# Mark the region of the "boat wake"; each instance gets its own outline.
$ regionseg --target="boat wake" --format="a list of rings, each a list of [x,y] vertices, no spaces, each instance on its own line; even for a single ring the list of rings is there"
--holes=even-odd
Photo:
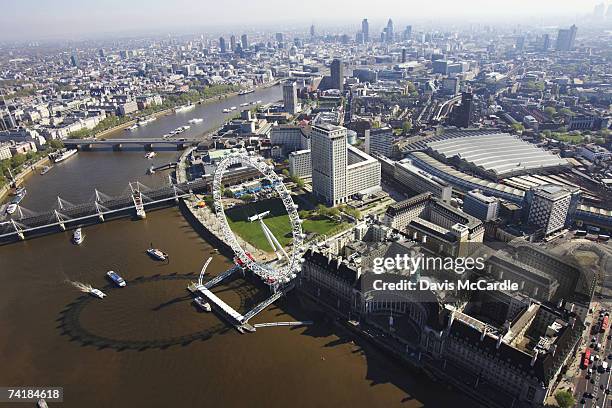
[[[92,293],[90,292],[94,289],[93,288],[92,286],[88,284],[84,284],[80,282],[76,281],[65,280],[67,281],[66,282],[70,284],[82,292],[87,293]]]

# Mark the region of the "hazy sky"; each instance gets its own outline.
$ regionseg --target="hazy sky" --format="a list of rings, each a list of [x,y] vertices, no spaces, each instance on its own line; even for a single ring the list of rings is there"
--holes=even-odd
[[[286,26],[290,23],[328,25],[335,21],[345,25],[354,21],[356,28],[362,17],[368,17],[372,26],[379,26],[390,17],[399,24],[422,20],[433,21],[437,19],[453,17],[463,20],[477,21],[492,15],[497,20],[507,21],[517,17],[549,18],[555,16],[574,17],[591,12],[594,5],[604,0],[394,0],[0,0],[0,40],[28,39],[61,37],[77,39],[85,35],[133,31],[145,31],[149,32],[191,28],[204,31],[216,31],[223,25],[243,28],[276,24]]]

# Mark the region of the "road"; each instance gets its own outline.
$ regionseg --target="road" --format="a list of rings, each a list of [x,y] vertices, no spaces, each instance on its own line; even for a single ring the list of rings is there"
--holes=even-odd
[[[609,329],[604,333],[599,333],[600,310],[609,310],[607,305],[597,304],[596,309],[592,315],[592,321],[585,333],[585,345],[591,349],[592,355],[600,357],[588,366],[593,370],[589,380],[587,369],[580,368],[576,385],[576,390],[575,394],[578,402],[578,406],[588,408],[607,407],[608,396],[604,391],[610,387],[610,372],[597,368],[601,365],[601,361],[606,361],[612,365],[612,360],[607,357],[612,354],[612,341],[608,341]],[[593,347],[596,343],[601,343],[601,349],[597,352]],[[585,348],[582,346],[580,355],[582,358]],[[592,394],[592,398],[583,396]],[[591,342],[594,337],[596,342]]]

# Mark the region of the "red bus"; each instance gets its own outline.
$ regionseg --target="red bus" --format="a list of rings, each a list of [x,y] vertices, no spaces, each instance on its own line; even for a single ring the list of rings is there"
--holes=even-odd
[[[607,330],[609,321],[609,316],[604,316],[601,322],[600,331],[601,332],[603,333],[604,332]]]
[[[590,362],[591,350],[588,348],[586,348],[584,353],[583,364],[583,368],[587,368]]]

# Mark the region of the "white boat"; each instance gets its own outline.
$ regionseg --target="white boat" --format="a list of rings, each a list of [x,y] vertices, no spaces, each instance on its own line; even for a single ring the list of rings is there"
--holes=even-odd
[[[72,239],[74,244],[79,245],[84,241],[84,236],[81,228],[78,228],[74,231]]]
[[[243,103],[239,105],[243,107],[245,106],[248,106],[250,104],[247,102]]]
[[[134,124],[136,125],[132,125],[131,127],[127,128],[127,130],[132,131],[138,129],[139,125],[138,127],[138,124]]]
[[[194,297],[194,302],[198,307],[207,312],[211,312],[212,309],[209,303],[205,302],[205,300],[201,297],[196,297],[195,299]]]
[[[17,204],[12,203],[7,206],[6,211],[7,214],[13,214],[17,209]]]
[[[90,288],[89,291],[90,294],[101,299],[103,299],[106,295],[105,293],[100,290],[96,288]]]
[[[107,272],[107,277],[109,277],[117,286],[121,287],[125,287],[126,285],[126,283],[124,279],[115,272],[111,270]]]
[[[163,261],[167,259],[169,255],[160,250],[156,248],[150,248],[145,252],[151,257],[157,260],[159,260]]]
[[[58,163],[63,161],[71,157],[77,153],[79,151],[76,149],[64,149],[62,150],[61,150],[53,156],[53,159],[54,163]]]
[[[187,122],[194,124],[200,123],[204,121],[204,119],[202,118],[194,118],[190,120]]]
[[[139,121],[138,124],[140,126],[145,126],[150,123],[156,120],[156,117],[150,117]]]
[[[244,95],[252,93],[256,92],[255,91],[254,89],[246,89],[248,90],[243,90],[238,93],[240,95]]]
[[[223,113],[229,113],[230,111],[230,110],[226,108],[227,109],[223,109]]]
[[[156,152],[147,152],[144,157],[147,159],[151,159],[156,156]]]
[[[256,103],[258,104],[262,103],[262,100],[257,100]]]
[[[195,108],[195,105],[191,104],[187,104],[189,105],[185,105],[175,108],[175,111],[176,113],[188,111],[189,110]]]
[[[40,175],[44,175],[50,171],[52,167],[46,166],[41,170]]]
[[[233,106],[229,109],[232,111],[236,110],[238,108],[235,106]]]

